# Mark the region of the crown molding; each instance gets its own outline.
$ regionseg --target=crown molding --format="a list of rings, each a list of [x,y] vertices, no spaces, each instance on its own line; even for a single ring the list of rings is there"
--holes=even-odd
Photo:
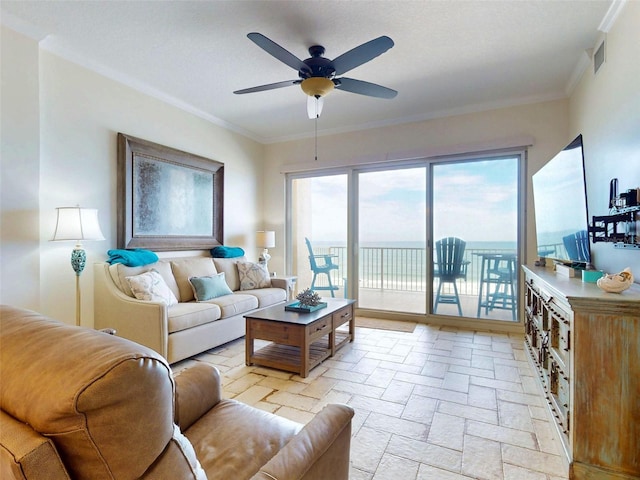
[[[627,0],[613,0],[609,8],[600,24],[598,28],[599,31],[606,33],[610,31],[622,10],[627,2]]]

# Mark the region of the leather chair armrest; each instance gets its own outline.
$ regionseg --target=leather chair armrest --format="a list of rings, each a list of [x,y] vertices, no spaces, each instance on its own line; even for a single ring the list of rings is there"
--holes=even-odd
[[[350,463],[349,459],[351,432],[351,420],[354,414],[353,409],[347,405],[337,404],[329,404],[321,411],[267,463],[253,476],[251,480],[269,480],[291,478],[309,480],[347,480],[349,476]]]
[[[221,385],[219,372],[215,367],[202,363],[186,369],[175,376],[175,421],[183,432],[186,430],[221,400]]]
[[[3,480],[22,479],[34,479],[69,480],[70,478],[64,465],[58,454],[52,440],[41,435],[25,423],[19,421],[3,411],[0,411],[0,476]]]

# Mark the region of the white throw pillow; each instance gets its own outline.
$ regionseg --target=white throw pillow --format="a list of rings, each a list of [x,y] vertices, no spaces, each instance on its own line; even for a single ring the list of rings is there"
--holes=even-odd
[[[140,300],[151,301],[162,301],[168,306],[176,305],[178,302],[174,294],[168,286],[162,276],[155,270],[152,270],[138,275],[125,277],[127,280],[135,297]]]
[[[269,273],[264,265],[248,262],[238,262],[237,264],[240,282],[240,290],[248,290],[271,287],[271,281]]]

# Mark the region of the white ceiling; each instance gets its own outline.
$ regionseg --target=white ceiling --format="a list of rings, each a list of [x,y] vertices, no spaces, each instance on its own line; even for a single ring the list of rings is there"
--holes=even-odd
[[[301,59],[308,58],[307,47],[316,43],[326,47],[326,57],[333,58],[365,42],[384,34],[394,39],[395,46],[377,58],[349,72],[346,76],[387,86],[400,92],[394,100],[378,99],[336,90],[327,96],[318,126],[319,134],[347,131],[565,97],[586,63],[584,51],[593,48],[620,6],[620,0],[420,1],[332,1],[4,1],[0,2],[1,23],[41,41],[41,47],[264,143],[269,143],[314,135],[314,122],[306,117],[306,97],[298,86],[243,95],[232,94],[234,90],[297,78],[297,72],[266,53],[245,36],[254,31],[262,33]]]

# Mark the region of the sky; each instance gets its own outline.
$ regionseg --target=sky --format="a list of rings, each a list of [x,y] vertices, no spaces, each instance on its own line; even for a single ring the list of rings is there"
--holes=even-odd
[[[433,165],[434,239],[456,235],[468,241],[517,241],[517,158],[510,158],[488,161],[449,162]],[[360,243],[393,242],[403,241],[424,242],[427,218],[426,183],[426,168],[410,168],[375,172],[364,172],[359,175],[359,195]],[[301,180],[312,184],[311,215],[311,235],[315,242],[346,242],[347,208],[347,175],[334,175]]]

